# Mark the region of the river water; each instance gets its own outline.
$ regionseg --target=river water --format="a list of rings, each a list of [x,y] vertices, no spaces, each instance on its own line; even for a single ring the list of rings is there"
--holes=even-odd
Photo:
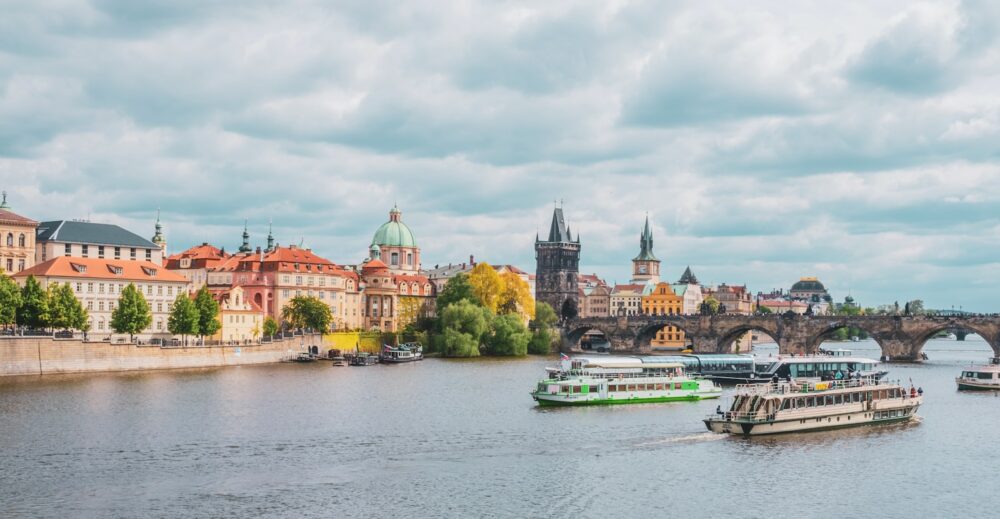
[[[996,436],[1000,426],[1000,398],[991,394],[957,393],[953,379],[964,365],[989,358],[989,347],[976,336],[962,342],[935,339],[924,348],[932,360],[922,365],[890,365],[890,378],[909,379],[926,390],[920,423],[750,439],[708,434],[700,420],[714,411],[717,401],[569,409],[537,409],[528,392],[555,358],[456,361],[431,359],[410,365],[357,368],[289,364],[186,371],[0,379],[0,516],[7,517],[788,517],[905,517],[997,515],[997,478],[993,473]],[[878,358],[877,348],[871,341],[849,344],[856,353]],[[764,346],[758,355],[775,352]]]

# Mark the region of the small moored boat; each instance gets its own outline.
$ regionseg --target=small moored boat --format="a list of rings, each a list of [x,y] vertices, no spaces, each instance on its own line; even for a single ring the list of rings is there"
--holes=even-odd
[[[762,385],[739,385],[727,411],[717,409],[716,414],[704,419],[705,426],[712,432],[752,436],[807,431],[814,431],[907,421],[913,418],[922,402],[922,391],[911,386],[908,390],[897,383],[885,383],[872,377],[866,378],[823,382],[777,383]]]
[[[381,362],[386,363],[403,363],[423,360],[422,347],[419,343],[405,343],[396,347],[392,347],[388,345],[384,345],[381,355]]]
[[[959,390],[1000,390],[1000,358],[992,358],[990,365],[978,366],[974,366],[964,369],[961,375],[955,379]]]

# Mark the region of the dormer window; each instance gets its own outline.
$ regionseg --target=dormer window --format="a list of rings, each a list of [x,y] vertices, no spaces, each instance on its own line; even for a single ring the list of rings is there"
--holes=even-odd
[[[157,269],[155,269],[147,267],[142,267],[143,270],[146,275],[150,277],[155,277],[157,273]]]
[[[86,265],[79,264],[75,263],[71,263],[71,267],[77,272],[83,274],[87,272],[87,268]]]
[[[121,276],[123,274],[123,270],[122,267],[113,265],[108,265],[108,268],[111,273],[117,276]]]

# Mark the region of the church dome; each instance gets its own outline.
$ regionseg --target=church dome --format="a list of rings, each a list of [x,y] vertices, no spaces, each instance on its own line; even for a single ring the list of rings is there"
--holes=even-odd
[[[380,226],[373,237],[372,244],[381,247],[417,247],[416,242],[411,231],[401,220],[401,212],[395,205],[390,212],[390,217],[389,221]]]
[[[815,278],[802,278],[801,280],[793,284],[790,291],[801,292],[820,292],[826,290],[823,284]]]

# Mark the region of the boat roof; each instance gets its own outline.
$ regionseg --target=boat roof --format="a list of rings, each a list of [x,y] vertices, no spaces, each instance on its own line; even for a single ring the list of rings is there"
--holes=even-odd
[[[606,368],[631,368],[654,367],[683,367],[683,364],[674,359],[670,359],[663,357],[648,356],[644,357],[612,356],[602,356],[600,357],[576,357],[571,360],[576,361],[581,361],[585,367]]]
[[[805,356],[781,356],[770,359],[762,359],[758,361],[762,363],[768,361],[772,362],[791,363],[835,363],[854,362],[879,364],[878,360],[862,357],[857,357],[853,356],[847,357],[841,357],[825,355],[807,355]]]
[[[988,365],[974,365],[963,369],[963,371],[984,372],[1000,372],[1000,365],[994,364]]]

